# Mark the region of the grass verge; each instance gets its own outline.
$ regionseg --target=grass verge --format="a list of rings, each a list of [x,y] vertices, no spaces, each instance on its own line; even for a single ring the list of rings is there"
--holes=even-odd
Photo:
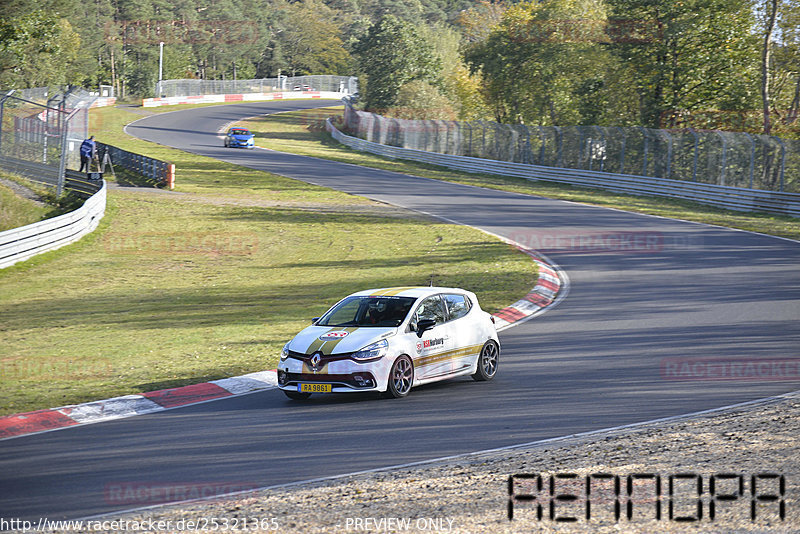
[[[747,230],[800,240],[800,219],[768,214],[739,212],[711,207],[699,203],[655,197],[625,195],[596,189],[574,187],[570,185],[485,174],[472,174],[405,160],[393,160],[379,156],[353,150],[333,140],[323,129],[325,118],[341,116],[342,108],[339,106],[278,114],[243,121],[238,124],[250,128],[256,135],[256,144],[267,148],[441,180],[577,202],[629,211]]]
[[[0,271],[0,307],[4,312],[0,328],[0,415],[180,386],[275,367],[280,348],[293,335],[342,296],[364,288],[432,283],[469,288],[477,293],[484,308],[491,312],[518,299],[536,283],[535,267],[527,256],[476,230],[449,224],[346,194],[133,139],[122,133],[123,125],[140,117],[141,108],[105,108],[92,111],[93,129],[98,140],[178,164],[178,192],[149,189],[110,189],[107,215],[97,230],[74,244]]]
[[[34,223],[44,219],[52,212],[52,208],[37,203],[19,196],[10,188],[4,185],[0,184],[0,232]],[[0,173],[1,178],[6,176]]]

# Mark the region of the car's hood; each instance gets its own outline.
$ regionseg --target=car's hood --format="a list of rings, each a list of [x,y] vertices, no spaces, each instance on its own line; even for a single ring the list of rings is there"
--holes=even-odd
[[[242,134],[238,134],[236,135],[232,135],[233,138],[240,141],[246,141],[254,137],[254,135],[253,134],[247,135]]]
[[[304,354],[312,354],[317,351],[321,351],[325,355],[348,353],[357,351],[374,342],[396,333],[397,327],[347,327],[309,326],[295,336],[288,346],[289,350]]]

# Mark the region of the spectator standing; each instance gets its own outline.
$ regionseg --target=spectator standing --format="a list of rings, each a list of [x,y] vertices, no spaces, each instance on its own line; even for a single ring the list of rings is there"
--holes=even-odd
[[[80,155],[81,163],[79,172],[84,172],[84,168],[89,173],[90,167],[90,162],[96,158],[96,143],[93,135],[88,139],[84,140],[80,147]]]

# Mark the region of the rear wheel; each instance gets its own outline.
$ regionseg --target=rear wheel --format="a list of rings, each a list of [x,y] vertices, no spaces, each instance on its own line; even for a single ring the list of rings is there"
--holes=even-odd
[[[304,400],[308,399],[311,395],[311,393],[299,392],[298,391],[282,390],[287,397],[293,400]]]
[[[384,395],[389,398],[401,398],[407,396],[413,385],[413,364],[410,358],[406,355],[402,355],[395,360],[391,369],[387,389]]]
[[[486,381],[490,380],[495,376],[498,367],[499,347],[495,342],[490,340],[486,342],[481,351],[478,359],[477,372],[471,376],[475,381]]]

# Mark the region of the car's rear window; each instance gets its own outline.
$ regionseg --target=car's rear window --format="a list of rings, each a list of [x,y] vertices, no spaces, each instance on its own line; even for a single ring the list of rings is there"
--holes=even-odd
[[[412,297],[405,297],[383,296],[378,297],[368,296],[355,296],[346,298],[328,311],[316,324],[320,326],[329,326],[346,327],[350,326],[367,327],[396,327],[400,325],[408,314],[416,299]]]

